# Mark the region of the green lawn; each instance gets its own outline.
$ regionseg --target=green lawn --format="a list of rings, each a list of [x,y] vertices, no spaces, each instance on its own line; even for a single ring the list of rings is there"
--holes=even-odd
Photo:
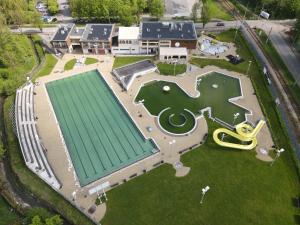
[[[212,0],[210,5],[211,15],[212,18],[219,19],[227,21],[229,20],[233,20],[232,14],[231,16],[223,7],[220,0]]]
[[[34,80],[39,77],[49,75],[51,73],[57,62],[58,61],[57,58],[55,58],[52,54],[46,53],[45,57],[45,61],[46,60],[44,65],[40,70],[33,78],[33,80]]]
[[[174,67],[174,64],[162,63],[158,63],[157,65],[158,69],[162,75],[175,75],[182,74],[186,72],[187,65],[185,64],[176,64]],[[174,70],[175,68],[175,72]]]
[[[294,215],[298,214],[298,209],[292,205],[292,198],[298,197],[299,191],[298,177],[294,171],[287,163],[283,156],[271,168],[270,163],[262,162],[255,158],[254,152],[244,152],[222,148],[214,143],[210,134],[206,143],[202,146],[182,156],[182,160],[185,166],[191,167],[191,171],[186,177],[176,178],[174,169],[169,165],[164,165],[119,187],[108,192],[108,198],[106,215],[100,224],[107,225],[118,225],[122,217],[122,225],[134,225],[145,224],[149,225],[166,224],[205,225],[275,225],[295,224]],[[200,204],[201,189],[207,185],[211,187],[205,198],[203,205]],[[209,120],[210,133],[219,125]]]
[[[199,115],[199,111],[208,107],[210,107],[212,112],[212,117],[220,119],[228,124],[233,125],[233,114],[239,113],[240,115],[235,122],[237,124],[245,121],[245,114],[249,111],[229,102],[228,99],[241,96],[241,87],[238,79],[223,75],[223,74],[213,72],[201,78],[201,82],[196,87],[200,94],[199,98],[190,98],[177,84],[163,81],[153,82],[142,87],[136,98],[136,102],[144,100],[144,104],[148,111],[153,115],[157,115],[164,109],[171,106],[171,109],[168,115],[174,113],[178,115],[186,108],[196,115]],[[163,86],[170,86],[170,92],[163,92]],[[213,87],[214,84],[218,85],[218,89]]]
[[[287,67],[275,48],[270,40],[266,44],[267,36],[263,31],[259,37],[262,42],[264,49],[264,50],[271,58],[274,64],[277,68],[283,75],[283,77],[285,81],[289,88],[290,92],[296,101],[299,106],[300,106],[300,88],[297,84],[293,76]],[[259,33],[259,30],[256,30],[257,33]]]
[[[98,59],[93,58],[89,57],[87,57],[85,61],[85,65],[88,65],[93,64],[98,62]]]
[[[132,56],[124,57],[118,56],[120,57],[115,57],[114,64],[113,63],[113,68],[116,68],[139,61],[148,59],[152,60],[155,59],[151,56]]]
[[[5,201],[1,195],[0,196],[0,225],[10,225],[15,223],[20,220],[19,219],[18,215],[11,211],[9,206]]]
[[[65,71],[72,70],[76,63],[76,59],[72,59],[70,60],[65,64],[64,69]]]

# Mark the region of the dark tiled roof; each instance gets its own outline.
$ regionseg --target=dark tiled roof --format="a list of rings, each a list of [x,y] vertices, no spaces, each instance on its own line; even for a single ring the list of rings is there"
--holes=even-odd
[[[178,21],[171,21],[167,22],[143,22],[141,25],[142,35],[142,39],[155,40],[163,39],[174,40],[196,40],[197,38],[194,23],[189,21],[182,22]]]
[[[52,40],[53,41],[65,41],[74,25],[73,22],[72,24],[60,25],[60,26],[57,31]]]
[[[156,68],[155,64],[149,60],[145,60],[141,61],[131,64],[121,67],[114,69],[113,72],[118,78],[119,80],[123,80],[123,81],[127,86],[132,78],[133,79],[134,74],[149,70],[154,69]]]
[[[111,36],[113,25],[111,24],[87,24],[81,40],[82,41],[96,41],[103,40],[108,41]]]

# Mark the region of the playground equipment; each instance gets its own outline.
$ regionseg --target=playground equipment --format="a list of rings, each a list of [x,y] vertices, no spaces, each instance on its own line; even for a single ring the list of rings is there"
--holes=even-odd
[[[235,128],[236,132],[231,131],[231,130],[224,128],[220,128],[215,130],[213,134],[213,138],[215,142],[219,145],[226,147],[239,149],[246,150],[250,150],[257,146],[257,141],[256,137],[259,132],[265,123],[265,121],[264,120],[260,120],[258,124],[257,124],[255,128],[247,124],[243,123],[238,124]],[[243,142],[251,142],[248,144],[239,144],[227,142],[220,140],[219,135],[221,133],[226,134],[231,136]]]

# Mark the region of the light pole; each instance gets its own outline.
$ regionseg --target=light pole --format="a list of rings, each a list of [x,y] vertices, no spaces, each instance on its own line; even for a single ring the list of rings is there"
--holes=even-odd
[[[280,157],[281,153],[282,153],[286,150],[282,148],[280,149],[274,151],[276,151],[276,155],[274,159],[271,163],[271,167],[273,165],[276,160]]]
[[[172,147],[176,142],[175,138],[174,140],[173,140],[169,142],[170,148],[170,152],[169,156],[171,159],[172,153]]]
[[[174,67],[173,74],[175,77],[175,73],[176,65],[177,61],[174,61]]]
[[[266,45],[268,42],[270,37],[273,27],[271,27],[268,35],[266,41]]]
[[[200,202],[200,204],[202,204],[204,199],[205,194],[207,193],[210,188],[209,186],[204,187],[206,188],[202,188],[202,196]]]
[[[249,63],[246,73],[246,75],[248,75],[252,62],[253,61],[249,61]]]
[[[239,113],[235,113],[233,116],[233,127],[234,125],[236,120],[239,116],[240,114]]]

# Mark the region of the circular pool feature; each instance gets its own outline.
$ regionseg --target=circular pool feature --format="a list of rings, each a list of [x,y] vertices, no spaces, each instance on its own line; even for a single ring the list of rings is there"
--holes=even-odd
[[[170,91],[170,87],[166,85],[167,86],[163,86],[163,91],[165,92],[169,92]]]
[[[171,114],[169,117],[169,121],[170,125],[171,125],[175,127],[183,127],[186,123],[187,119],[185,115],[182,113],[178,114],[180,115]]]
[[[195,117],[193,113],[190,111],[186,109],[180,110],[174,110],[171,108],[166,108],[160,112],[157,118],[158,120],[159,127],[167,133],[173,134],[176,135],[185,135],[191,132],[196,128],[197,122]]]

